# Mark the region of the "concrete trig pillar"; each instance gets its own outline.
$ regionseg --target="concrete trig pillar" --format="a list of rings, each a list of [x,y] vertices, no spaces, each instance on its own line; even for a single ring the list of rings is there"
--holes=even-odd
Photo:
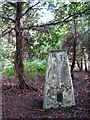
[[[44,94],[43,107],[44,109],[53,108],[62,107],[66,107],[70,106],[75,105],[75,102],[73,90],[73,86],[70,72],[70,68],[68,59],[66,51],[62,50],[63,51],[58,50],[54,51],[49,51],[47,57],[46,75],[45,79],[44,90]]]

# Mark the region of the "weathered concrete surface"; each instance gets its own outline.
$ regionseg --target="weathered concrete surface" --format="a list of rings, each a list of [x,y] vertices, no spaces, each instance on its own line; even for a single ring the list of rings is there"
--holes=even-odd
[[[55,51],[49,51],[48,55],[47,56],[47,64],[46,75],[44,89],[44,93],[43,108],[46,109],[50,108],[65,107],[75,105],[75,103],[73,91],[73,87],[70,71],[69,63],[66,51],[62,51],[59,50]]]
[[[0,120],[2,119],[2,75],[0,73]]]

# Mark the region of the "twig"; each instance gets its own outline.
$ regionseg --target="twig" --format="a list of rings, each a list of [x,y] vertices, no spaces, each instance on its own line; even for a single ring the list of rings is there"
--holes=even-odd
[[[16,4],[11,2],[8,2],[10,5],[16,8]]]
[[[12,28],[12,29],[0,35],[0,37],[4,37],[6,34],[11,33],[12,30],[15,30],[15,28]]]
[[[6,20],[10,20],[14,22],[15,24],[15,20],[11,19],[13,18],[5,17],[0,15],[1,18]]]
[[[24,16],[24,15],[28,13],[28,11],[34,7],[35,6],[39,4],[41,2],[39,2],[34,5],[28,8],[25,12],[25,13],[22,14],[19,19]]]
[[[35,109],[32,107],[22,106],[20,106],[25,108],[28,109],[33,109],[35,111],[39,111],[37,110],[42,111],[46,111],[42,109]]]
[[[27,109],[33,109],[30,107],[24,106],[20,106]]]
[[[69,14],[70,15],[61,21],[53,23],[41,24],[43,25],[30,26],[29,29],[36,27],[43,27],[53,25],[57,25],[64,22],[69,22],[67,20],[71,17],[78,17],[78,15],[83,14],[88,11],[90,10],[90,9],[87,9],[82,12],[78,12],[74,14],[73,15]],[[72,20],[71,18],[70,22]]]
[[[47,110],[39,109],[34,109],[34,111],[39,111],[37,110],[41,111],[45,111]]]
[[[73,113],[73,116],[79,112],[81,110],[77,110],[77,111]]]

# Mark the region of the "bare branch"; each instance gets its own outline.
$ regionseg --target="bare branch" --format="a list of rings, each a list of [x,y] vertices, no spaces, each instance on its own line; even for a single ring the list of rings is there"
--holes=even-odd
[[[39,4],[41,2],[39,2],[34,5],[28,8],[25,12],[25,14],[24,12],[20,18],[24,16],[24,15],[28,13],[28,11],[34,7],[35,6]]]
[[[53,25],[57,25],[64,22],[68,22],[71,21],[73,19],[71,19],[68,21],[69,18],[73,17],[77,18],[79,16],[77,15],[83,14],[89,10],[90,10],[90,9],[87,9],[81,12],[75,13],[77,14],[70,15],[61,21],[52,23],[42,24],[43,25],[30,26],[29,29],[36,27],[43,27]]]
[[[29,29],[35,27],[43,27],[53,25],[57,25],[63,22],[68,22],[66,20],[70,18],[72,15],[69,15],[68,17],[61,21],[53,23],[49,23],[41,25],[31,26],[30,25]]]
[[[16,8],[16,3],[8,2],[10,5]]]
[[[6,32],[1,34],[0,37],[4,37],[5,35],[9,33],[9,34],[13,31],[11,30],[15,30],[15,28],[11,28],[10,30]]]
[[[2,30],[2,34],[8,30],[8,28],[3,31]]]
[[[1,18],[6,20],[10,20],[14,22],[15,24],[15,20],[11,19],[13,18],[5,17],[0,15]]]

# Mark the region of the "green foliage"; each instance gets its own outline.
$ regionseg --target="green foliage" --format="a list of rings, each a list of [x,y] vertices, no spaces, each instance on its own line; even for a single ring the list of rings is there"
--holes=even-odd
[[[1,44],[0,46],[0,60],[3,59],[8,59],[9,56],[8,55],[6,49],[4,49],[4,48]]]
[[[34,59],[32,58],[42,60],[46,58],[47,53],[49,50],[58,49],[62,49],[62,46],[65,45],[66,49],[72,53],[72,47],[74,34],[73,23],[73,17],[71,17],[65,22],[61,23],[56,26],[51,26],[42,28],[38,28],[32,29],[31,34],[30,31],[26,32],[24,38],[25,36],[24,47],[24,52],[27,52],[24,57],[26,59],[25,57],[29,56],[27,60],[32,61]],[[60,21],[63,21],[63,19],[67,18],[68,15],[73,15],[83,11],[87,9],[89,9],[89,3],[84,3],[84,4],[80,2],[72,2],[69,4],[65,4],[61,2],[58,0],[55,1],[57,2],[41,2],[41,4],[39,7],[38,6],[35,6],[36,9],[33,9],[28,12],[25,17],[26,18],[24,22],[23,20],[24,27],[27,28],[34,25],[39,25],[38,21],[42,15],[39,14],[41,14],[39,10],[39,8],[40,7],[40,10],[45,9],[45,6],[48,12],[49,10],[54,13],[54,18],[53,22],[56,23]],[[10,39],[8,40],[7,36],[3,39],[3,43],[4,44],[0,45],[0,60],[3,62],[0,62],[0,71],[2,71],[2,66],[6,66],[4,68],[4,72],[10,76],[14,75],[14,70],[13,72],[14,67],[11,63],[11,65],[7,65],[7,59],[14,59],[15,56],[13,54],[15,53],[15,40],[12,39],[16,36],[15,35],[11,33],[13,35],[10,35]],[[88,19],[88,23],[85,19],[83,23],[80,22],[80,25],[79,24],[78,21],[80,20],[82,21],[83,14],[79,14],[78,17],[76,15],[77,24],[78,29],[77,30],[77,38],[78,38],[77,42],[81,44],[78,44],[78,47],[82,46],[81,45],[85,47],[85,44],[88,51],[89,51],[90,42],[89,41],[85,35],[86,34],[88,35],[89,31],[88,33],[89,16]],[[33,62],[24,62],[24,68],[28,76],[29,74],[30,76],[34,74],[34,76],[41,75],[45,74],[46,65],[46,61],[38,61],[40,62],[35,61]],[[2,5],[2,7],[0,7],[0,15],[4,15],[2,16],[12,18],[16,18],[16,8],[9,4],[4,1]],[[8,20],[2,19],[0,26],[1,26],[1,30],[2,30],[4,34],[5,32],[10,30],[10,29],[15,27],[15,24]],[[23,6],[23,13],[32,5],[29,3],[25,3]],[[84,14],[88,15],[89,14],[89,10],[84,13]],[[79,25],[80,27],[82,23],[82,28],[78,27]],[[11,44],[11,41],[14,42],[14,44]],[[67,21],[70,20],[69,24]],[[80,50],[79,54],[81,52],[81,48]],[[83,34],[81,33],[82,31],[83,33]],[[83,37],[83,38],[81,37],[82,35]],[[10,41],[10,43],[7,42]],[[29,36],[28,34],[29,32]]]
[[[11,68],[6,68],[4,72],[4,73],[8,75],[8,77],[14,76],[14,67],[9,67]]]
[[[36,77],[37,75],[41,76],[45,75],[46,65],[46,61],[44,59],[43,61],[39,61],[29,62],[24,62],[24,68],[27,75],[32,77]]]
[[[24,68],[27,76],[32,77],[37,77],[39,75],[40,76],[44,76],[45,75],[46,65],[46,60],[42,60],[44,61],[40,61],[28,62],[24,62]],[[13,64],[9,61],[5,62],[6,64],[3,69],[3,73],[7,75],[7,77],[15,76],[14,75],[14,64]],[[0,69],[0,72],[2,72],[2,69]]]
[[[47,5],[46,4],[46,2],[42,3],[43,6]]]
[[[14,76],[14,64],[13,64],[9,61],[4,62],[6,63],[4,67],[3,73],[7,75],[9,77]]]
[[[9,57],[6,49],[4,49],[3,45],[0,45],[0,74],[3,70],[3,67],[8,64],[7,63],[8,60],[7,60]]]

